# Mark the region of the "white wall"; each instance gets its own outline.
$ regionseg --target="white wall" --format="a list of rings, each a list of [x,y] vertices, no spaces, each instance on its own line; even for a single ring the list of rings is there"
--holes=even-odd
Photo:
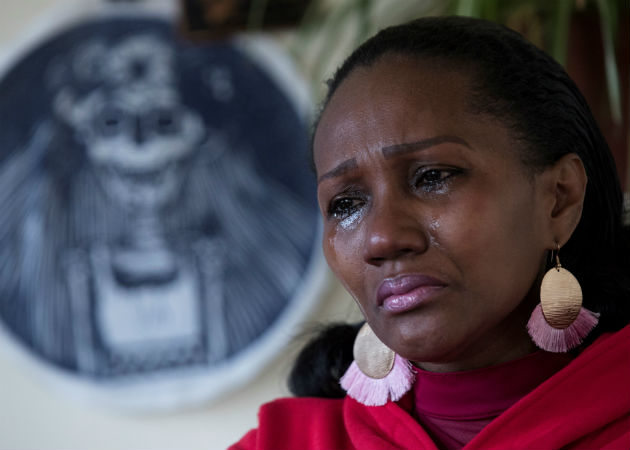
[[[283,356],[272,362],[254,383],[210,405],[177,413],[146,415],[130,415],[70,399],[48,386],[13,357],[5,342],[0,342],[0,449],[65,449],[121,450],[138,449],[221,449],[234,442],[256,423],[256,412],[260,404],[287,394],[285,380],[298,344],[289,345]],[[68,0],[0,0],[0,49],[18,37],[35,18],[52,7],[68,2]],[[334,281],[316,313],[309,319],[309,324],[332,320],[355,320],[359,314],[351,299]]]

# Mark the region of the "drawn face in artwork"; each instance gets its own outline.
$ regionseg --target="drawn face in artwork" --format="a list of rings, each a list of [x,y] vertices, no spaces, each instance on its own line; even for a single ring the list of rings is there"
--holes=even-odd
[[[136,212],[157,210],[176,197],[181,179],[181,162],[197,148],[205,132],[204,126],[198,114],[182,105],[170,91],[145,91],[140,94],[122,89],[111,95],[102,91],[96,92],[87,99],[85,105],[91,113],[80,131],[90,161],[96,168],[105,191],[115,202],[127,210]]]
[[[181,38],[172,21],[123,8],[120,15],[108,5],[107,14],[70,24],[35,47],[0,76],[0,115],[11,119],[11,125],[0,128],[2,142],[0,194],[0,261],[8,262],[0,272],[0,328],[8,330],[45,365],[54,368],[54,380],[67,373],[64,383],[109,404],[133,409],[193,403],[222,392],[256,372],[248,352],[271,354],[281,330],[293,327],[312,306],[320,294],[325,273],[317,247],[317,225],[312,180],[303,164],[308,140],[300,98],[293,98],[300,85],[288,72],[276,80],[277,69],[286,66],[273,48],[253,52],[230,41],[199,45]]]
[[[155,348],[175,352],[171,341],[189,350],[201,343],[202,331],[198,315],[200,292],[212,292],[218,276],[206,283],[198,278],[193,262],[194,255],[174,248],[165,230],[159,214],[161,208],[175,199],[186,178],[184,163],[198,147],[205,134],[205,128],[199,115],[182,105],[170,85],[145,83],[97,89],[77,102],[75,110],[82,118],[74,124],[83,143],[87,158],[95,173],[106,196],[123,209],[128,221],[122,236],[106,247],[95,247],[89,250],[97,326],[102,342],[112,354],[125,355],[135,361],[152,358],[156,364],[163,360]],[[220,301],[216,294],[213,300]]]

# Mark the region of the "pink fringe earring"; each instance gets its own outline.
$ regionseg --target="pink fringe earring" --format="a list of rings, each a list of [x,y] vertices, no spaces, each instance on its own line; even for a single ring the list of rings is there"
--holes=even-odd
[[[350,397],[367,406],[378,406],[383,405],[389,401],[398,401],[404,394],[410,390],[414,380],[414,374],[409,361],[401,357],[379,340],[366,322],[360,330],[356,337],[353,350],[354,360],[339,382]]]
[[[540,348],[549,352],[565,352],[580,345],[584,339],[598,323],[599,314],[582,307],[582,293],[580,285],[576,278],[567,270],[561,267],[558,255],[559,246],[556,242],[555,259],[556,265],[546,273],[542,281],[540,294],[541,302],[534,310],[527,324],[528,331],[534,343]]]

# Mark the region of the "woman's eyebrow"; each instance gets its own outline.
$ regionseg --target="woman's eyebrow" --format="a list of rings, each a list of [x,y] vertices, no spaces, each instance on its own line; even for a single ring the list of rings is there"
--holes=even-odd
[[[326,179],[339,176],[349,171],[357,168],[357,162],[355,158],[351,158],[341,163],[331,170],[327,172],[318,178],[317,182],[318,184],[322,181]]]
[[[456,136],[444,135],[429,138],[414,142],[391,145],[382,148],[382,154],[386,159],[398,155],[423,150],[446,142],[450,142],[460,144],[469,148],[471,148],[469,144],[463,139]]]
[[[414,142],[386,146],[381,149],[383,155],[386,159],[401,154],[418,151],[447,142],[456,143],[471,148],[469,144],[463,139],[456,136],[444,135],[433,137]],[[318,185],[322,181],[326,179],[343,175],[349,171],[357,168],[357,162],[355,158],[351,158],[341,163],[331,170],[319,177],[317,181]]]

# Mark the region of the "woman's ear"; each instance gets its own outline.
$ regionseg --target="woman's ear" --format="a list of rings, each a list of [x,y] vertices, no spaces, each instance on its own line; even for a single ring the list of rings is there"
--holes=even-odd
[[[552,166],[544,171],[546,189],[549,200],[549,208],[547,212],[547,218],[553,238],[560,246],[564,245],[569,239],[577,226],[581,217],[587,182],[587,178],[584,166],[578,155],[571,153],[563,156]]]

